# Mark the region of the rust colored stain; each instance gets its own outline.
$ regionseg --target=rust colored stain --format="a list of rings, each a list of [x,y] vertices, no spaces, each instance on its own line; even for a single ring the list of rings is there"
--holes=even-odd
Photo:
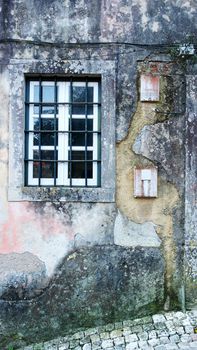
[[[65,225],[58,216],[53,213],[46,214],[48,213],[41,214],[35,213],[34,209],[30,207],[29,203],[24,202],[22,203],[8,203],[8,212],[7,219],[0,227],[0,253],[6,254],[12,252],[21,252],[24,250],[23,243],[25,232],[27,228],[33,231],[35,235],[35,241],[36,239],[36,235],[42,236],[42,239],[46,241],[47,237],[61,234],[65,235],[68,241],[74,240],[74,233],[72,229],[69,225]]]

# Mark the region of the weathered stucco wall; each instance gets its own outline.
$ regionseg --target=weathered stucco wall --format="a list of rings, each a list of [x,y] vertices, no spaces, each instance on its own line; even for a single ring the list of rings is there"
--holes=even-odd
[[[186,66],[183,59],[171,56],[176,41],[185,42],[187,34],[194,35],[197,31],[195,19],[197,10],[193,1],[166,1],[162,3],[157,1],[78,1],[0,1],[0,6],[0,89],[0,256],[0,344],[23,344],[49,338],[73,328],[85,327],[162,310],[184,307],[184,297],[185,279],[184,264],[186,268],[188,302],[194,303],[195,258],[195,218],[193,209],[195,192],[191,196],[191,187],[196,178],[195,160],[192,155],[195,151],[195,141],[187,144],[185,173],[185,139],[193,140],[194,135],[188,131],[185,135],[185,119],[186,87],[185,80]],[[86,200],[72,201],[68,199],[59,201],[56,191],[42,193],[40,198],[29,200],[22,182],[19,188],[15,188],[17,193],[23,188],[23,200],[11,200],[9,184],[16,187],[14,179],[23,177],[23,154],[22,147],[17,158],[20,163],[13,164],[9,155],[19,151],[18,144],[23,145],[23,136],[19,136],[24,127],[24,112],[22,84],[26,65],[33,67],[29,73],[48,73],[64,74],[85,73],[80,67],[85,59],[90,70],[96,70],[102,61],[106,61],[106,65],[115,67],[111,81],[115,81],[116,113],[116,192],[107,200],[91,201],[93,193]],[[133,198],[134,166],[146,167],[151,165],[158,167],[158,198]],[[141,74],[160,77],[160,98],[158,102],[140,102],[140,78]],[[195,109],[195,94],[191,89],[195,82],[191,78],[188,88],[188,126]],[[186,262],[184,263],[184,250],[186,236]],[[105,169],[113,177],[111,169]],[[185,188],[186,192],[186,210],[185,205]]]

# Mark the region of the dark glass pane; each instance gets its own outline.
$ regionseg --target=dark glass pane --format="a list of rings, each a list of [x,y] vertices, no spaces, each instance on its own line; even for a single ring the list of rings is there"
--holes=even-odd
[[[52,150],[48,151],[50,150],[41,150],[41,157],[40,159],[43,160],[54,160],[54,151]],[[39,150],[34,150],[33,153],[33,159],[39,159],[39,155]],[[56,152],[56,160],[57,158],[57,150]]]
[[[45,161],[41,162],[41,178],[53,178],[54,176],[54,162],[43,162]],[[41,159],[44,160],[54,160],[54,151],[42,150],[41,153]],[[39,162],[33,162],[33,176],[34,178],[38,178],[39,176]],[[34,159],[39,159],[39,150],[35,150],[33,154]],[[57,178],[58,167],[56,162],[56,176]],[[57,158],[57,151],[56,153],[56,160]]]
[[[89,102],[93,102],[93,87],[88,87],[87,100]]]
[[[84,86],[85,87],[79,86],[73,86],[73,102],[85,102],[86,100],[86,87]]]
[[[85,131],[85,123],[86,123],[85,119],[72,119],[72,130],[74,131],[78,131],[82,130]],[[87,129],[88,131],[92,131],[93,129],[93,120],[91,119],[87,119]]]
[[[34,150],[33,153],[33,159],[39,159],[39,150]]]
[[[34,114],[39,114],[39,106],[35,105],[34,108]]]
[[[54,178],[54,163],[50,162],[42,162],[41,165],[41,178]]]
[[[87,146],[93,146],[93,134],[92,133],[88,133],[87,136]]]
[[[73,162],[71,166],[72,170],[72,178],[85,178],[85,163],[83,162],[75,162],[74,164]],[[69,176],[70,178],[70,173]]]
[[[33,122],[34,120],[34,130],[39,130],[39,119],[38,118],[34,118]]]
[[[57,131],[58,125],[58,121],[56,118],[56,128],[54,128],[55,123],[55,119],[51,118],[47,118],[47,119],[42,118],[41,121],[41,130],[52,130],[56,129]]]
[[[49,150],[42,150],[41,153],[41,159],[50,160],[54,160],[54,151],[53,150],[47,151]]]
[[[87,165],[87,178],[92,178],[93,176],[93,163],[92,162],[88,162]]]
[[[49,102],[53,103],[55,100],[55,88],[56,87],[48,85],[50,86],[42,86],[42,102],[46,102],[45,103]]]
[[[71,138],[72,142],[72,146],[85,146],[85,133],[72,133]]]
[[[33,136],[33,142],[34,146],[39,145],[39,133],[34,133]]]
[[[85,115],[85,105],[72,105],[72,114],[81,115]]]
[[[45,114],[54,114],[55,109],[54,106],[43,106],[42,108],[42,112],[40,113]]]
[[[33,162],[33,178],[38,178],[39,176],[39,162]]]
[[[72,130],[76,131],[75,130],[81,131],[79,130],[85,130],[85,119],[72,119]]]
[[[91,151],[87,151],[87,160],[93,160],[93,152]]]
[[[39,102],[39,85],[35,85],[34,88],[34,97],[33,102]]]
[[[85,161],[79,161],[81,160],[85,160],[85,151],[72,151],[72,159],[73,161],[77,160],[77,162],[72,162],[71,166],[72,174],[72,178],[85,178]],[[92,167],[92,162],[87,162],[87,178],[92,178],[93,174]],[[92,151],[88,151],[87,154],[87,160],[92,160],[93,153]],[[70,176],[70,168],[69,170],[69,178]],[[69,158],[70,156],[70,151],[69,153]]]
[[[86,103],[86,87],[77,86],[73,86],[73,99],[72,114],[84,115],[86,112],[86,110],[85,105],[76,105],[75,102],[81,103],[80,102]],[[88,87],[87,90],[87,102],[93,102],[93,87]],[[93,114],[93,105],[88,105],[87,108],[87,114]]]
[[[87,129],[88,131],[92,131],[93,129],[93,119],[87,119]]]
[[[50,133],[45,132],[47,133],[41,133],[41,145],[43,146],[50,145],[54,145],[54,138],[56,134],[56,145],[58,145],[58,133],[48,132]],[[42,117],[41,122],[41,130],[54,130],[54,127],[55,119],[49,118],[51,119],[43,119]],[[34,145],[39,145],[39,133],[34,133]],[[35,130],[39,130],[39,119],[34,119],[34,128]],[[58,120],[56,120],[56,130],[58,127]]]
[[[77,115],[85,115],[86,113],[85,105],[77,105],[73,104],[72,107],[72,114]],[[87,114],[89,115],[93,115],[93,105],[88,105],[87,108]]]
[[[85,160],[85,151],[72,151],[72,160]],[[93,152],[91,151],[87,151],[87,160],[93,160]],[[69,160],[70,158],[70,151],[69,153]]]
[[[71,137],[72,145],[73,146],[85,146],[85,133],[72,133]],[[87,136],[87,146],[92,146],[93,144],[93,135],[92,133],[88,133]],[[69,147],[70,145],[70,139],[69,141]]]

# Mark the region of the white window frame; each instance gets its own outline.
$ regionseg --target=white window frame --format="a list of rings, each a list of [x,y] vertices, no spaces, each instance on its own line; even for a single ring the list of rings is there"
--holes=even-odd
[[[69,131],[69,122],[70,116],[68,104],[60,104],[58,108],[58,112],[56,116],[58,123],[58,145],[56,148],[58,155],[57,161],[68,161],[68,154],[70,150],[75,151],[85,151],[85,146],[69,146],[69,137],[67,133],[61,133],[61,131]],[[68,162],[65,163],[57,162],[58,172],[58,176],[56,179],[56,186],[70,186],[70,182],[72,183],[72,186],[86,186],[86,178],[72,178],[71,181],[68,175]],[[98,132],[98,105],[93,104],[93,115],[88,114],[87,118],[93,120],[93,144],[92,146],[87,146],[87,151],[93,151],[93,160],[98,160],[98,134],[94,132]],[[58,103],[69,103],[70,101],[69,96],[71,81],[57,81],[58,91]],[[92,164],[93,168],[93,178],[87,178],[87,186],[98,186],[98,161],[94,161]],[[28,186],[39,186],[39,179],[33,177],[33,161],[28,161]],[[99,83],[97,82],[87,81],[87,87],[93,87],[93,103],[99,103]],[[33,145],[33,132],[30,132],[28,142],[28,159],[33,159],[33,150],[39,150],[39,146]],[[28,117],[30,130],[34,130],[34,119],[38,119],[38,114],[34,114],[34,105],[30,104]],[[34,87],[40,84],[39,80],[33,80],[29,79],[29,99],[31,103],[35,102],[34,95]],[[40,186],[54,186],[54,178],[40,178]],[[75,87],[86,87],[86,81],[73,81],[72,86]],[[42,81],[40,86],[55,86],[55,80]],[[41,118],[48,119],[54,118],[54,114],[41,114]],[[72,114],[72,119],[85,119],[85,115]],[[54,146],[41,146],[41,150],[50,150],[54,151]]]
[[[95,60],[88,59],[56,61],[54,60],[42,60],[12,58],[8,66],[8,81],[10,94],[9,113],[9,153],[8,200],[12,202],[15,201],[25,201],[34,202],[38,201],[59,202],[97,202],[110,203],[115,202],[115,175],[116,171],[115,166],[115,137],[116,115],[115,103],[116,99],[116,66],[115,61],[99,58]],[[102,112],[101,129],[101,176],[101,187],[90,187],[42,186],[25,186],[25,181],[24,177],[25,171],[25,166],[24,162],[26,146],[25,145],[25,112],[27,108],[24,100],[26,86],[25,84],[26,78],[37,78],[44,75],[54,77],[54,75],[59,76],[76,76],[82,78],[87,76],[100,78],[101,82],[101,89],[100,93],[101,97]]]

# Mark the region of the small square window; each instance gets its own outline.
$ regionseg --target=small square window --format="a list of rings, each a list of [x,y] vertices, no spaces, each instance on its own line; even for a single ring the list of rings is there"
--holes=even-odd
[[[26,114],[25,137],[26,148],[25,149],[25,186],[47,186],[88,187],[99,187],[101,182],[100,176],[101,172],[101,130],[100,111],[101,105],[99,97],[100,81],[91,79],[79,80],[75,78],[63,79],[53,79],[47,80],[42,77],[36,80],[32,79],[27,79]]]

